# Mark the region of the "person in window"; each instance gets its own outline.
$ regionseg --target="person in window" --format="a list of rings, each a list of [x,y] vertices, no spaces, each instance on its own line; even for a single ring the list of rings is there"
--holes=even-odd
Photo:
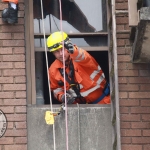
[[[4,2],[8,2],[8,8],[5,8],[2,12],[2,19],[3,21],[8,23],[11,24],[18,23],[18,0],[1,0]]]
[[[70,104],[77,104],[75,103],[84,104],[86,103],[91,104],[109,104],[110,102],[110,94],[109,85],[105,78],[104,74],[101,68],[94,58],[86,51],[76,45],[73,45],[67,34],[63,32],[58,31],[53,33],[48,37],[47,42],[47,46],[50,52],[52,52],[56,59],[55,60],[51,65],[49,68],[49,73],[51,90],[52,90],[55,98],[59,101],[63,103],[64,103],[66,98],[67,103]],[[65,87],[64,85],[64,76],[66,81],[66,82]],[[65,61],[65,68],[64,70],[63,68],[63,64]],[[66,87],[66,94],[64,91],[64,86],[65,88]],[[64,52],[64,56],[63,58],[63,54]],[[65,69],[65,73],[64,72]]]

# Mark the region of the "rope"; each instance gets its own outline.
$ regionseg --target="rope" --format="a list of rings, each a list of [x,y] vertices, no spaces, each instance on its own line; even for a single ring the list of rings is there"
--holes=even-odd
[[[80,148],[80,113],[79,104],[77,102],[78,112],[78,138],[79,150],[80,150],[81,146]]]
[[[42,21],[43,32],[44,38],[44,44],[45,50],[46,64],[47,71],[48,83],[49,92],[50,98],[50,108],[52,113],[53,111],[52,104],[52,100],[50,87],[50,83],[49,80],[50,82],[48,71],[48,59],[47,54],[46,41],[45,34],[45,30],[44,25],[45,27],[44,23],[43,10],[43,5],[42,0],[41,1],[41,7]],[[53,138],[54,146],[54,150],[56,150],[56,146],[55,135],[55,126],[53,123]]]
[[[67,113],[68,115],[67,107],[66,92],[66,87],[65,72],[65,66],[64,51],[64,38],[62,33],[63,45],[63,65],[64,79],[64,87],[65,101],[65,118],[66,132],[66,150],[69,150],[68,143],[68,122]],[[61,32],[63,32],[62,25],[62,13],[61,4],[61,0],[59,0],[60,12],[60,26]]]

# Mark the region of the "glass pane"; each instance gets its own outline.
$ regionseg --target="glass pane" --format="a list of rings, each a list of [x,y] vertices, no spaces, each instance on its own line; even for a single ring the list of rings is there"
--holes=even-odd
[[[99,36],[93,37],[94,36],[90,37],[86,37],[82,38],[83,37],[74,38],[70,38],[73,44],[75,44],[80,47],[96,46],[105,46],[109,45],[107,43],[107,36],[101,36],[97,37]],[[44,44],[44,39],[42,38],[36,38],[35,41],[35,47],[45,47]]]
[[[62,0],[62,16],[63,20],[62,23],[63,31],[67,32],[68,33],[90,32],[95,32],[102,31],[103,29],[103,19],[102,14],[103,10],[101,9],[105,6],[102,7],[102,0]],[[60,15],[59,4],[59,0],[43,0],[43,7],[44,13],[43,11],[44,17],[45,31],[46,33],[50,33],[55,31],[59,31],[61,30],[60,23]],[[37,33],[43,33],[42,21],[41,18],[41,9],[40,0],[33,0],[34,4],[33,3],[34,9],[34,32]]]

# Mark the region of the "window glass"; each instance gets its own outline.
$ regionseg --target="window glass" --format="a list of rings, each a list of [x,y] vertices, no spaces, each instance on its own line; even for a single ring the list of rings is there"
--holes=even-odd
[[[62,17],[63,21],[62,22],[63,30],[68,33],[88,32],[95,32],[102,31],[103,29],[103,24],[102,11],[103,9],[102,4],[102,0],[62,0]],[[59,1],[57,0],[43,0],[43,7],[44,13],[43,11],[44,16],[45,32],[49,33],[61,30],[60,25],[60,20]],[[34,33],[43,33],[41,15],[41,8],[40,1],[38,0],[33,0],[34,4]]]
[[[80,47],[95,46],[105,46],[109,45],[107,43],[107,36],[95,36],[97,37],[90,36],[92,37],[87,37],[81,38],[83,37],[74,38],[70,38],[73,44],[78,45]],[[44,39],[42,38],[35,38],[35,42],[33,43],[35,43],[35,47],[44,47]]]

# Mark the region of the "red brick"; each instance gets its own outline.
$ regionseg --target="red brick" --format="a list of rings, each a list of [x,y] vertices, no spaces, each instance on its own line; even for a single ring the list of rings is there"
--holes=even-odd
[[[123,10],[128,9],[128,3],[116,3],[116,9]]]
[[[138,70],[119,70],[118,73],[119,76],[125,76],[123,77],[128,76],[134,76],[135,77],[139,75],[138,72]]]
[[[124,144],[130,144],[131,142],[131,138],[129,137],[121,137],[121,143]]]
[[[26,114],[6,114],[7,120],[10,121],[26,121]]]
[[[140,115],[138,114],[135,115],[135,114],[130,115],[132,114],[121,114],[121,121],[130,121],[131,122],[136,121],[140,121]]]
[[[14,127],[14,123],[12,122],[7,122],[7,129],[13,129]]]
[[[142,145],[131,145],[127,144],[129,145],[122,145],[121,147],[122,149],[120,150],[142,150]]]
[[[140,105],[140,101],[138,100],[120,100],[119,103],[120,101],[120,106],[125,106],[123,107],[127,106],[125,107],[135,106],[139,106]]]
[[[22,129],[27,128],[27,125],[26,124],[28,123],[24,122],[15,122],[15,125],[16,129]]]
[[[19,91],[26,90],[26,85],[24,84],[4,84],[3,87],[4,91]]]
[[[142,121],[150,121],[150,114],[142,114]]]
[[[137,136],[141,136],[142,135],[141,130],[135,129],[123,129],[121,130],[121,134],[122,136],[126,136],[130,137],[131,136],[132,137]]]
[[[24,33],[14,33],[14,39],[24,39]]]
[[[117,34],[117,39],[128,39],[129,38],[129,34]]]
[[[148,85],[140,85],[140,91],[150,91],[150,84],[146,84]]]
[[[150,71],[148,70],[140,70],[139,72],[140,76],[150,76]]]
[[[0,105],[3,105],[3,99],[0,99]]]
[[[15,137],[15,143],[18,144],[27,144],[27,137]]]
[[[5,150],[27,150],[27,145],[5,145],[4,148],[5,146]]]
[[[131,61],[131,57],[127,55],[119,55],[118,58],[118,62],[127,62]]]
[[[11,33],[0,33],[0,39],[11,39]]]
[[[127,69],[148,69],[148,65],[146,64],[139,64],[127,63]]]
[[[4,137],[0,138],[0,145],[5,144],[13,144],[13,137]]]
[[[25,68],[25,62],[15,62],[14,64],[15,68]]]
[[[120,107],[120,113],[123,114],[127,113],[128,115],[129,111],[129,108],[127,107]]]
[[[20,77],[15,77],[15,83],[26,83],[26,77],[24,76],[18,76]]]
[[[118,47],[117,50],[117,54],[125,54],[125,48],[123,47]]]
[[[150,130],[143,130],[143,136],[149,136],[150,138]]]
[[[143,114],[150,113],[150,111],[149,107],[132,107],[130,111],[132,112],[130,113],[135,113],[142,114],[145,113]]]
[[[124,46],[125,44],[125,40],[123,39],[118,39],[117,42],[117,46]]]
[[[25,129],[18,130],[14,129],[11,130],[7,129],[5,135],[5,137],[19,137],[17,136],[22,137],[23,137],[27,135],[27,130]]]
[[[117,31],[120,30],[124,30],[124,25],[116,25],[116,29]]]
[[[121,99],[129,97],[128,96],[127,92],[119,92],[119,98]]]
[[[119,70],[126,69],[127,69],[127,67],[126,63],[118,63],[118,68]]]
[[[10,106],[8,105],[12,106],[10,105],[16,106],[14,105],[19,106],[27,105],[26,104],[26,99],[4,99],[3,104],[3,105],[7,105]]]
[[[19,92],[20,91],[16,92],[16,98],[26,98],[26,92],[25,91]]]
[[[119,77],[119,83],[127,83],[127,78],[125,77]]]
[[[129,98],[150,98],[150,92],[129,92]]]
[[[150,144],[146,144],[148,145],[144,145],[144,149],[142,150],[150,150]]]
[[[24,40],[3,40],[3,46],[24,46],[25,44]]]
[[[128,17],[116,17],[116,23],[119,24],[127,24],[128,22]]]
[[[143,128],[148,129],[150,128],[150,123],[148,122],[132,122],[131,124],[131,128],[138,129],[145,129]]]
[[[11,76],[9,77],[13,76],[16,76],[25,75],[25,69],[7,69],[3,71],[3,75],[6,76]]]
[[[23,47],[15,47],[14,50],[14,54],[25,54],[25,48]]]
[[[150,106],[150,102],[148,98],[147,100],[142,99],[141,102],[141,106],[148,106],[146,107]]]
[[[0,69],[4,69],[13,68],[13,63],[11,62],[0,62]]]
[[[19,25],[15,26],[17,25],[12,26],[4,24],[6,25],[2,26],[1,27],[1,31],[5,33],[13,33],[20,32],[24,32],[24,26],[23,25]]]
[[[18,13],[18,17],[24,17],[24,11],[19,11]]]
[[[12,48],[10,47],[6,47],[8,48],[0,48],[0,54],[12,54]]]
[[[13,77],[0,77],[0,83],[13,83]]]
[[[15,108],[15,112],[18,113],[26,113],[27,112],[26,107],[27,106],[16,106]]]
[[[3,61],[25,61],[25,56],[23,55],[3,55]]]
[[[132,139],[132,143],[135,144],[149,144],[150,138],[150,137],[133,137]]]
[[[150,83],[150,78],[148,77],[129,77],[128,80],[129,78],[129,83],[137,83],[135,84],[140,83]]]
[[[12,92],[0,92],[0,98],[13,98],[14,97],[14,93]]]
[[[131,123],[129,122],[121,122],[120,125],[121,129],[127,129],[131,128]]]
[[[139,91],[139,85],[133,84],[127,84],[129,85],[124,84],[120,84],[119,87],[119,91],[127,91],[125,92],[130,91]]]
[[[10,113],[14,113],[14,107],[12,106],[5,107],[7,106],[3,107],[1,107],[1,109],[5,114],[8,113],[6,114]]]

